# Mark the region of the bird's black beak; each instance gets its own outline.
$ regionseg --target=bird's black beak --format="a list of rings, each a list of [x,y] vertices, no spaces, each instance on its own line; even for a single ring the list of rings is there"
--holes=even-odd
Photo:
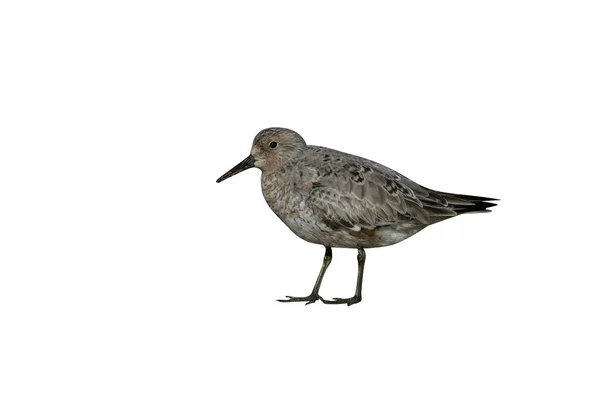
[[[219,183],[245,170],[254,167],[255,161],[253,155],[249,155],[249,156],[219,178],[218,178],[216,182]]]

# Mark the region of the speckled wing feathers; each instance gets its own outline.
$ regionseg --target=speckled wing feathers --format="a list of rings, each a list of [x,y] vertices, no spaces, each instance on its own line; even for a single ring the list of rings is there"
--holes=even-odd
[[[313,183],[308,200],[314,211],[331,225],[345,227],[353,230],[368,229],[397,224],[411,220],[426,225],[458,214],[449,205],[448,199],[415,183],[398,173],[384,166],[362,158],[322,147],[310,146],[305,155],[304,165],[314,172],[312,177]],[[453,199],[457,204],[465,201],[458,199]]]

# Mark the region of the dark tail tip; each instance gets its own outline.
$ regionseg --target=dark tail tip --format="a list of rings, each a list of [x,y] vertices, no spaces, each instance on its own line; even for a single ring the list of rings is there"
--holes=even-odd
[[[471,206],[459,206],[453,209],[459,214],[469,213],[484,212],[491,212],[489,208],[497,206],[498,204],[485,201],[476,202]],[[494,200],[497,201],[499,200]]]
[[[445,197],[451,208],[458,214],[484,212],[490,212],[489,208],[497,206],[495,202],[500,201],[499,199],[484,197],[465,195],[447,193],[443,193],[444,199]]]

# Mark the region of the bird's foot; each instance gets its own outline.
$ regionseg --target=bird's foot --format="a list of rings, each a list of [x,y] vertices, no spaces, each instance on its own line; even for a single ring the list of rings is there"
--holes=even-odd
[[[302,297],[287,296],[286,295],[287,299],[279,299],[276,301],[283,302],[302,302],[306,301],[306,305],[311,304],[317,301],[318,300],[324,301],[323,298],[316,293],[312,293],[308,296]]]
[[[334,298],[333,300],[329,300],[321,299],[325,304],[347,304],[347,306],[349,306],[357,303],[361,301],[362,300],[361,296],[356,296],[356,295],[350,298]]]

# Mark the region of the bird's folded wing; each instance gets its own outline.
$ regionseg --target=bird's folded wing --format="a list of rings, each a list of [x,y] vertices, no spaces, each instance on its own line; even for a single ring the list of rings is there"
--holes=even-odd
[[[384,166],[371,161],[331,150],[332,163],[315,162],[312,166],[315,170],[312,187],[309,196],[309,200],[314,212],[330,223],[352,229],[372,229],[379,226],[395,224],[410,220],[417,220],[424,224],[430,223],[433,217],[448,217],[456,215],[443,197],[415,183],[398,173]]]

